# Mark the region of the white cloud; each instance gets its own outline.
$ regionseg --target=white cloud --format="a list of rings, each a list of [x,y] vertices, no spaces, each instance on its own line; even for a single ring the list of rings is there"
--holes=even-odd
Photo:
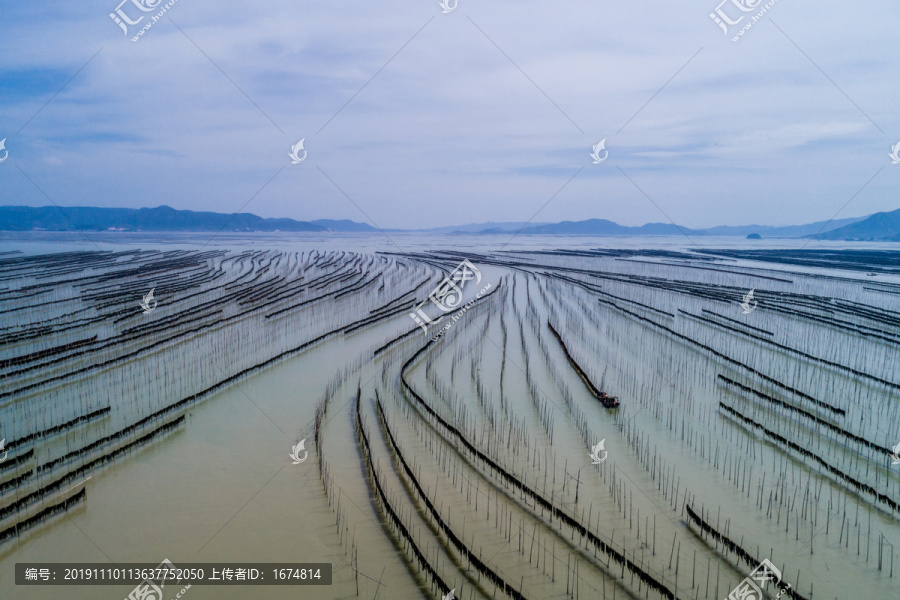
[[[463,0],[452,14],[442,15],[436,3],[270,2],[263,9],[236,1],[209,3],[179,0],[169,14],[202,51],[164,17],[137,43],[129,42],[107,15],[116,4],[97,1],[76,7],[62,1],[15,7],[0,23],[0,70],[41,76],[42,68],[73,75],[100,46],[103,50],[19,135],[13,135],[53,94],[26,95],[18,83],[0,110],[0,136],[8,136],[17,160],[62,205],[170,206],[199,210],[238,210],[280,167],[286,167],[245,210],[265,216],[364,219],[319,171],[317,164],[383,227],[426,226],[487,220],[526,220],[580,168],[585,168],[540,215],[541,220],[608,218],[630,224],[665,220],[615,168],[620,166],[681,224],[697,226],[750,221],[779,223],[826,219],[831,194],[852,194],[886,161],[886,150],[900,138],[900,65],[887,59],[900,18],[887,0],[871,2],[864,14],[832,1],[803,6],[783,0],[735,45],[707,18],[714,2],[644,4],[504,2],[487,5]],[[850,215],[897,208],[887,171],[846,209]],[[42,204],[47,200],[12,169],[0,169],[0,202]],[[611,157],[604,165],[590,165],[589,147],[605,136]],[[287,150],[303,136],[310,154],[302,165],[289,165]],[[773,20],[817,65],[812,64],[768,19]],[[869,14],[880,14],[879,28],[872,27]]]

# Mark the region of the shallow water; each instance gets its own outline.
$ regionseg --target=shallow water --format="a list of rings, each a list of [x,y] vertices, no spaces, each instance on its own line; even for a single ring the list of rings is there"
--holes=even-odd
[[[376,390],[408,460],[415,460],[442,516],[487,563],[529,597],[645,597],[630,575],[591,557],[592,550],[506,486],[410,403],[399,386],[399,366],[428,339],[423,333],[374,359],[371,351],[413,326],[404,313],[356,333],[332,337],[214,393],[185,409],[186,421],[181,427],[89,474],[87,501],[0,546],[0,598],[125,598],[132,587],[15,587],[10,576],[15,562],[207,562],[332,562],[336,573],[331,587],[191,587],[188,598],[261,598],[442,597],[410,560],[407,545],[389,530],[374,497],[354,421],[357,385],[379,475],[397,508],[438,570],[460,586],[459,598],[491,597],[494,588],[453,551],[440,546],[433,521],[394,463],[374,406]],[[507,276],[493,310],[471,309],[435,346],[433,354],[410,370],[408,380],[446,419],[465,413],[471,441],[648,570],[683,598],[722,598],[750,570],[685,524],[684,503],[695,495],[711,522],[738,542],[745,536],[777,565],[806,598],[890,598],[896,585],[887,565],[877,570],[878,536],[872,541],[868,528],[900,543],[897,513],[879,509],[813,464],[790,454],[719,412],[718,402],[750,407],[716,386],[715,375],[737,370],[603,307],[585,289],[553,288],[545,299],[522,272]],[[846,404],[840,392],[831,397],[827,389],[852,390],[865,406],[849,409],[848,428],[887,398],[875,387],[768,350],[752,349],[735,337],[698,329],[706,342],[751,364],[793,377],[818,398]],[[398,251],[381,237],[263,236],[248,240],[220,236],[209,245],[236,249]],[[777,490],[777,472],[786,466],[791,480],[784,493],[803,495],[807,479],[819,490],[816,524],[775,518],[756,508],[755,496]],[[623,247],[685,250],[686,239],[516,238],[506,249]],[[618,413],[605,410],[591,396],[545,328],[549,314],[566,324],[562,333],[595,382],[624,402]],[[0,246],[36,253],[90,248],[87,242],[50,236],[28,244],[6,237]],[[110,433],[141,413],[124,387],[115,413],[87,429]],[[391,235],[406,252],[459,245],[459,236]],[[577,415],[583,415],[592,440],[605,439],[609,461],[591,466]],[[39,463],[83,442],[84,433],[54,437],[41,447]],[[777,341],[808,340],[805,329],[791,329],[775,314],[753,322],[763,328],[778,324]],[[849,517],[853,537],[861,539],[860,554],[837,540],[842,508],[855,511],[858,503],[862,511]],[[896,417],[882,420],[870,416],[862,434],[885,445]],[[469,252],[485,253],[503,246],[508,236],[465,236]],[[633,297],[667,309],[689,303],[680,296],[640,290]],[[729,477],[735,454],[754,467],[746,489],[736,489]],[[192,248],[209,240],[174,235],[166,241],[140,241],[143,248]],[[315,408],[326,395],[330,397],[321,448],[313,444]],[[532,389],[554,414],[552,446],[543,432]],[[104,233],[103,243],[120,250],[135,245],[133,236]],[[293,466],[287,452],[303,438],[310,456]],[[486,279],[497,284],[509,270],[493,265],[482,268]],[[319,470],[319,454],[328,462],[331,479],[326,482]],[[759,242],[728,239],[730,247],[758,247]],[[493,420],[500,440],[525,440],[503,446],[485,424]],[[697,240],[706,247],[726,247],[721,238]],[[835,507],[825,536],[826,503],[833,499]],[[811,347],[842,357],[853,349]],[[484,514],[487,501],[509,522]],[[162,391],[157,401],[162,405],[181,399]],[[13,405],[3,405],[0,423],[8,422]],[[770,244],[796,248],[807,242],[785,241]],[[826,272],[774,265],[788,272]],[[882,475],[897,480],[897,472],[882,466]],[[857,451],[837,449],[852,458],[858,469]],[[680,315],[670,326],[690,327]],[[613,291],[623,286],[606,282],[600,288]],[[484,393],[474,384],[473,363]],[[524,439],[508,433],[522,426]],[[612,260],[603,268],[626,269]],[[232,339],[238,355],[244,339]]]
[[[332,375],[327,370],[311,367],[310,362],[322,361],[335,366],[340,355],[339,349],[318,348],[315,356],[303,355],[282,363],[257,376],[250,377],[190,408],[186,424],[163,440],[140,449],[94,474],[89,483],[88,501],[64,517],[53,520],[3,547],[1,570],[8,574],[14,562],[156,562],[168,557],[173,562],[247,561],[255,562],[334,562],[336,571],[346,561],[332,540],[327,522],[333,513],[323,500],[314,455],[299,465],[292,465],[288,453],[312,421],[316,396]],[[58,598],[63,593],[70,598],[125,597],[130,589],[117,587],[15,588],[6,576],[0,586],[0,598]],[[247,588],[191,587],[191,598],[246,598]],[[257,598],[284,598],[287,589],[260,586],[252,591]],[[328,588],[310,587],[303,590],[304,597],[334,598]]]

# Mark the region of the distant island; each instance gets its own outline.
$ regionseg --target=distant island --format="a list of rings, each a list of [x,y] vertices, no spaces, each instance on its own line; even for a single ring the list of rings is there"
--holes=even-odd
[[[37,231],[60,232],[72,231],[111,232],[246,232],[376,233],[381,230],[373,225],[347,220],[326,219],[303,221],[286,218],[265,218],[249,213],[223,213],[180,210],[164,205],[153,208],[57,207],[0,206],[0,231]],[[386,229],[392,232],[453,234],[464,235],[518,234],[523,235],[614,236],[739,236],[747,239],[778,238],[810,238],[828,240],[900,241],[900,209],[892,212],[799,225],[779,226],[748,225],[744,226],[719,226],[703,229],[692,229],[669,223],[650,223],[640,226],[624,226],[603,218],[553,223],[491,222],[423,229]]]

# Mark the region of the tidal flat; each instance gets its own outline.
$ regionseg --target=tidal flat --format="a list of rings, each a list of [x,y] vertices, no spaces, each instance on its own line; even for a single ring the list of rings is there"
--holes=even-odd
[[[0,571],[22,562],[325,562],[333,564],[332,586],[191,586],[186,599],[391,598],[529,599],[662,598],[722,600],[766,558],[782,575],[765,590],[768,597],[807,599],[895,598],[900,558],[900,440],[900,259],[898,245],[670,238],[556,238],[532,236],[222,236],[218,238],[103,235],[101,243],[50,235],[0,239],[0,433],[8,456],[0,464]],[[1,579],[0,599],[126,598],[133,586],[26,587]]]

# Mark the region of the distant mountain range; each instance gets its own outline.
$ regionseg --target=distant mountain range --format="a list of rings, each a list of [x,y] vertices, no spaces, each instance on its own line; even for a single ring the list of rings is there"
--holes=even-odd
[[[829,231],[810,236],[815,239],[828,240],[863,241],[900,241],[900,209],[889,212],[880,212],[848,225]]]
[[[738,226],[720,226],[704,229],[692,229],[664,223],[651,223],[636,227],[622,226],[604,219],[593,219],[575,222],[569,221],[525,228],[520,234],[604,235],[612,236],[653,235],[730,236],[746,236],[754,234],[769,238],[797,238],[823,231],[828,231],[866,219],[865,217],[827,221],[795,226],[762,226],[758,225]]]
[[[527,227],[520,232],[521,234],[566,235],[605,235],[610,236],[633,235],[678,235],[684,232],[690,234],[699,232],[671,224],[655,223],[649,223],[639,227],[623,226],[605,219],[591,219],[580,221],[565,221],[558,223],[550,223],[543,225]]]
[[[44,207],[4,206],[0,209],[0,231],[119,231],[142,232],[201,232],[226,230],[232,232],[327,232],[331,231],[350,232],[372,232],[378,230],[368,225],[347,220],[337,220],[299,221],[287,218],[264,218],[248,213],[232,213],[198,212],[187,210],[177,210],[167,206],[140,209],[83,207]]]
[[[349,220],[329,220],[299,221],[287,218],[263,218],[250,213],[223,213],[177,210],[167,206],[153,208],[47,207],[0,206],[0,231],[79,231],[184,232],[227,231],[232,232],[378,232],[379,228]],[[686,234],[692,236],[730,236],[774,238],[813,237],[817,239],[852,240],[881,240],[900,241],[900,210],[863,217],[840,219],[793,226],[720,226],[704,229],[691,229],[665,223],[650,223],[637,227],[620,225],[604,218],[554,223],[490,222],[416,230],[393,229],[388,231],[469,235],[519,232],[524,235],[633,236],[665,236]]]

